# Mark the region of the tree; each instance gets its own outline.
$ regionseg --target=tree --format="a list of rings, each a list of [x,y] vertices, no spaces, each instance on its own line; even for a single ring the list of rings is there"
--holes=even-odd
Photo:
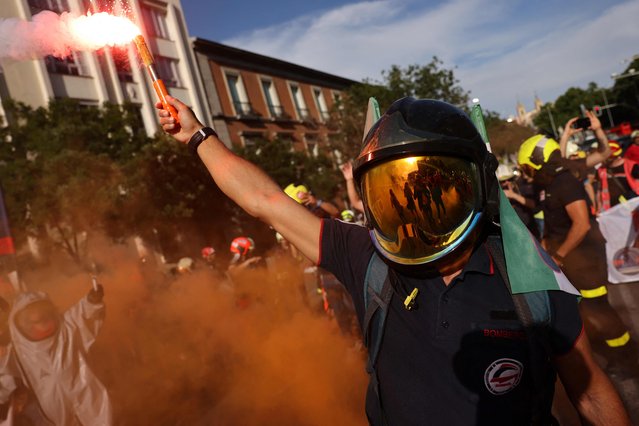
[[[140,235],[148,241],[155,242],[158,234],[165,248],[155,247],[169,257],[182,255],[184,251],[191,253],[212,240],[216,231],[232,228],[233,204],[217,187],[201,162],[195,160],[190,152],[164,133],[159,133],[152,142],[144,146],[123,168],[124,179],[122,193],[108,221],[109,234],[114,238],[131,235]],[[184,247],[174,247],[176,238],[182,235],[193,236]]]
[[[489,120],[486,124],[492,151],[498,158],[510,157],[517,152],[522,142],[535,134],[534,130],[528,127],[520,125],[514,122],[508,122],[504,120]]]
[[[121,168],[131,160],[149,140],[144,132],[135,106],[106,104],[100,107],[86,107],[71,99],[51,100],[47,107],[35,108],[9,100],[4,103],[7,119],[6,126],[0,129],[0,136],[7,142],[0,145],[0,180],[4,183],[6,203],[14,237],[17,244],[23,243],[27,234],[37,236],[42,242],[60,246],[78,263],[82,263],[81,240],[94,231],[109,231],[109,218],[115,217],[125,186]],[[120,234],[125,232],[124,227],[119,226]]]
[[[331,159],[321,152],[316,156],[301,152],[295,152],[289,143],[277,139],[272,141],[258,140],[254,146],[235,148],[237,154],[258,165],[283,188],[292,183],[305,183],[318,197],[326,199],[332,199],[337,191],[340,180],[339,173],[335,170]]]
[[[103,229],[106,215],[113,207],[116,200],[121,179],[118,167],[105,155],[95,155],[85,152],[70,150],[64,150],[44,163],[41,176],[29,202],[29,221],[34,229],[47,229],[49,240],[61,248],[75,261],[79,264],[83,263],[85,255],[83,242],[90,234]]]
[[[366,107],[369,97],[375,97],[379,103],[382,112],[394,101],[406,96],[413,96],[419,98],[439,99],[466,109],[469,97],[468,93],[458,85],[459,81],[455,78],[453,69],[445,69],[441,60],[435,56],[428,64],[421,66],[416,64],[410,65],[404,68],[394,65],[388,70],[382,72],[382,82],[374,82],[368,79],[360,84],[353,85],[345,91],[343,99],[334,106],[332,113],[332,122],[338,129],[338,135],[331,140],[331,146],[338,151],[347,159],[355,158],[359,152],[365,120]]]
[[[635,75],[619,79],[616,79],[612,89],[611,101],[615,103],[622,104],[638,109],[639,109],[639,75]],[[639,71],[639,57],[636,57],[626,68],[622,74],[624,75],[633,73]]]
[[[548,104],[544,105],[541,112],[534,120],[534,124],[539,128],[548,131],[552,131],[553,127],[549,117],[551,113],[554,121],[555,128],[562,126],[570,119],[577,116],[581,116],[581,111],[580,106],[583,105],[590,110],[595,106],[603,103],[601,90],[596,83],[591,82],[586,89],[571,87],[555,101],[552,105]]]
[[[392,65],[391,69],[382,73],[386,84],[392,94],[396,99],[405,96],[413,96],[419,98],[436,99],[444,101],[462,108],[466,108],[469,98],[469,94],[458,85],[459,81],[455,78],[453,69],[446,69],[442,67],[444,63],[437,56],[433,56],[432,61],[423,66],[415,64],[402,68],[396,65]]]

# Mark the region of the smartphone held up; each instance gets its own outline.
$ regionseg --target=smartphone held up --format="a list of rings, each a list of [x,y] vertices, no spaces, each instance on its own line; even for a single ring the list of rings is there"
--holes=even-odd
[[[572,124],[572,128],[577,129],[587,129],[591,126],[591,122],[590,118],[586,117],[583,117],[578,119]]]

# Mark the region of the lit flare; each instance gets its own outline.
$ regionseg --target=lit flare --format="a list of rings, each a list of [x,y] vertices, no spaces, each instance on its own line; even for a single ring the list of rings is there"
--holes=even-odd
[[[82,45],[96,49],[106,46],[127,45],[136,35],[140,34],[140,29],[131,21],[127,18],[113,15],[105,12],[86,15],[76,17],[67,16],[67,27],[74,38]]]
[[[143,36],[141,35],[136,35],[133,40],[137,48],[142,61],[146,67],[153,84],[153,86],[162,104],[164,109],[168,111],[173,118],[179,123],[178,114],[177,110],[173,106],[169,104],[166,98],[168,93],[163,81],[158,76],[154,66],[154,60]]]

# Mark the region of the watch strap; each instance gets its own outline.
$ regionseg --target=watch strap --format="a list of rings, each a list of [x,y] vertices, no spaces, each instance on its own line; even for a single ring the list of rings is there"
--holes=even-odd
[[[193,134],[193,135],[188,142],[188,147],[192,154],[197,156],[197,150],[200,144],[209,136],[215,135],[217,138],[217,134],[213,128],[209,127],[203,127]]]

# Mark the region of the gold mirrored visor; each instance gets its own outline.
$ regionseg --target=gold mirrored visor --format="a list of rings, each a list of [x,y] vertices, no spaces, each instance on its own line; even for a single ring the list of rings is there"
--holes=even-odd
[[[421,264],[433,261],[445,255],[462,242],[480,218],[481,196],[479,173],[476,164],[460,158],[443,156],[413,156],[382,163],[365,172],[361,180],[362,195],[376,246],[391,260],[401,264]]]

